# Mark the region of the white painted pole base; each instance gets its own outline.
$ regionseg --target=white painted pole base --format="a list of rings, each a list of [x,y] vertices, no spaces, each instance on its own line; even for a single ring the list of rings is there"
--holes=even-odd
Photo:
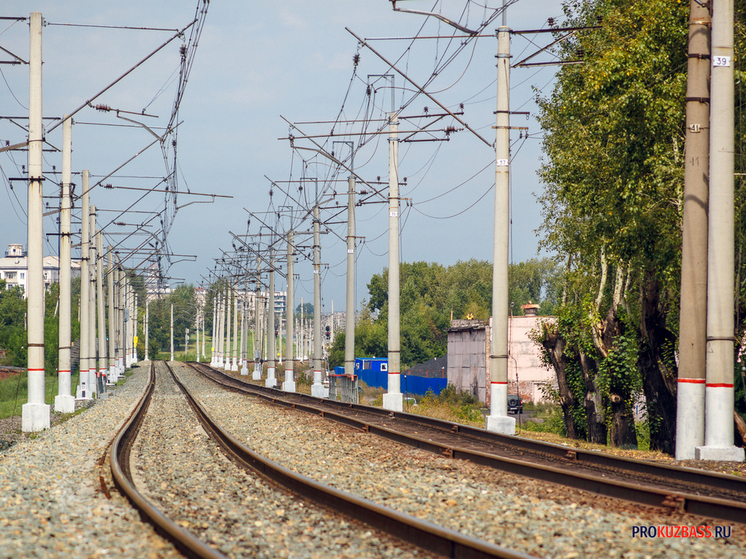
[[[107,384],[112,384],[110,385],[116,384],[117,380],[118,382],[119,377],[117,369],[115,365],[111,365],[109,369],[108,381]]]
[[[312,384],[311,389],[311,396],[319,398],[329,398],[329,389],[319,382]]]
[[[76,389],[76,400],[89,400],[92,398],[92,394],[88,384],[89,376],[87,371],[82,370],[80,373],[80,382]]]
[[[695,448],[704,446],[704,423],[705,383],[704,379],[679,379],[677,386],[677,412],[675,460],[695,460]]]
[[[75,410],[75,397],[69,395],[56,395],[54,402],[54,410],[59,413],[73,413]]]
[[[390,411],[399,412],[403,412],[403,395],[399,392],[395,393],[387,393],[383,394],[383,408]]]
[[[485,417],[485,429],[488,431],[506,435],[515,435],[515,429],[516,419],[508,416],[494,416],[490,415]]]
[[[233,372],[238,372],[238,366],[236,358],[235,357],[232,361],[231,368],[230,370]]]
[[[744,449],[734,446],[733,410],[734,406],[734,388],[732,384],[721,386],[706,385],[705,396],[705,445],[695,448],[695,459],[701,460],[744,462]]]
[[[286,392],[292,392],[292,393],[296,392],[296,383],[292,380],[288,380],[290,381],[284,381],[282,385],[282,390]],[[287,371],[286,374],[287,376]]]
[[[22,405],[22,432],[36,432],[50,428],[50,405],[38,403],[27,404]]]
[[[261,380],[262,371],[261,367],[255,364],[254,371],[253,369],[252,376],[252,380]]]
[[[516,422],[515,418],[508,417],[507,410],[507,390],[508,392],[507,382],[491,382],[491,389],[490,415],[486,416],[485,421],[485,429],[488,431],[508,435],[515,435],[515,426]]]
[[[740,462],[744,462],[744,448],[734,446],[724,447],[702,446],[695,449],[695,459],[698,460],[719,461]]]
[[[275,387],[276,383],[275,373],[275,369],[273,368],[268,368],[268,371],[267,378],[265,381],[265,387]]]
[[[242,365],[240,371],[240,375],[243,376],[248,376],[248,362],[244,360],[242,363]]]
[[[136,349],[134,352],[133,359],[134,363],[138,363],[138,355]]]

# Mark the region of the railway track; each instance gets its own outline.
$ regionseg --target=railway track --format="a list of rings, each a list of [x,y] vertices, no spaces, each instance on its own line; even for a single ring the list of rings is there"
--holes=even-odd
[[[446,456],[467,460],[507,472],[531,477],[647,506],[660,507],[673,512],[688,513],[713,519],[746,524],[746,481],[739,477],[616,457],[600,453],[577,450],[557,445],[491,433],[483,430],[417,415],[391,412],[378,408],[330,401],[251,384],[202,364],[190,363],[195,370],[228,388],[257,396],[274,403],[324,417],[388,439]]]
[[[110,452],[112,475],[116,485],[142,514],[155,526],[157,531],[169,539],[188,557],[222,558],[226,556],[184,526],[198,526],[199,521],[176,520],[143,495],[135,483],[139,473],[132,471],[132,459],[136,454],[137,438],[150,408],[162,405],[154,397],[159,386],[162,393],[160,397],[168,407],[169,416],[180,415],[177,406],[184,410],[182,393],[210,440],[218,444],[229,459],[243,470],[256,472],[281,488],[305,499],[308,504],[354,520],[352,524],[363,523],[418,549],[412,553],[420,556],[528,558],[525,554],[502,548],[448,529],[431,524],[333,488],[300,475],[272,462],[247,448],[217,424],[165,363],[151,365],[148,388],[132,416],[115,439]],[[159,488],[182,499],[189,490],[171,487],[169,483],[162,482]],[[174,434],[166,432],[167,426],[157,427],[157,435],[168,439],[167,445],[175,446]],[[235,518],[245,521],[252,516],[255,507],[251,505],[227,524],[235,523]],[[209,489],[194,489],[198,494],[201,490],[206,500],[209,492],[223,493],[212,484]],[[219,469],[221,478],[230,476],[225,466],[210,466],[209,470]],[[194,427],[184,427],[184,437],[200,438],[194,433]],[[284,508],[303,506],[295,496]],[[208,506],[198,501],[185,508],[200,509]],[[170,469],[163,459],[158,458],[156,468]],[[198,443],[190,443],[194,457],[199,454]],[[162,387],[169,382],[179,387],[170,391]],[[198,469],[196,457],[187,467],[191,470]],[[245,481],[229,485],[243,487],[250,484]],[[302,513],[308,517],[311,506]],[[254,498],[241,493],[243,499]],[[245,545],[254,545],[248,540]]]

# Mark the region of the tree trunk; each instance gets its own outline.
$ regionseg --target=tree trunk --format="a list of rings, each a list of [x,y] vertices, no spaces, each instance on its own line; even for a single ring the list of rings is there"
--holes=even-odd
[[[565,346],[565,342],[556,329],[550,330],[547,324],[543,324],[544,334],[541,340],[541,344],[554,369],[558,384],[560,404],[563,412],[566,436],[575,439],[580,438],[581,435],[574,419],[574,411],[578,404],[577,400],[572,392],[567,379],[568,369],[571,361],[564,351]]]
[[[660,300],[660,285],[652,275],[646,271],[641,291],[641,325],[642,341],[638,365],[642,375],[643,387],[647,403],[651,450],[659,450],[674,456],[675,450],[676,416],[676,385],[678,371],[672,356],[676,340],[674,334],[665,327],[665,313]]]
[[[581,353],[580,356],[580,364],[586,392],[584,403],[586,413],[587,431],[587,441],[605,445],[607,442],[607,428],[605,422],[603,399],[600,389],[596,383],[597,371],[597,364],[595,360]]]
[[[626,449],[637,448],[637,438],[634,421],[634,417],[630,410],[629,403],[623,398],[614,393],[611,398],[611,410],[612,416],[610,430],[610,443],[612,447],[624,448]]]

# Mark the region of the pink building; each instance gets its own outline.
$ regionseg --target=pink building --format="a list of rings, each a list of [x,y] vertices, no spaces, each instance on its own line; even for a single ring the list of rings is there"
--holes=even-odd
[[[489,406],[490,362],[489,342],[491,335],[492,318],[489,322],[474,320],[452,320],[448,335],[448,356],[447,375],[448,383],[454,385],[456,389],[469,392]],[[528,304],[523,307],[527,316],[509,317],[509,347],[508,370],[509,394],[519,394],[524,401],[543,401],[541,387],[547,384],[556,385],[553,371],[542,363],[540,349],[530,338],[530,332],[539,328],[541,321],[554,321],[554,317],[540,317],[535,315],[538,305]]]

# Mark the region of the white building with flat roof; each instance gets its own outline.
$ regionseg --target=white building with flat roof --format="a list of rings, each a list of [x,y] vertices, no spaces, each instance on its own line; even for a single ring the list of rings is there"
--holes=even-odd
[[[10,244],[5,252],[5,257],[0,258],[0,279],[5,280],[7,289],[14,287],[19,287],[22,289],[24,298],[26,298],[28,283],[28,269],[27,254],[22,244]],[[44,286],[46,290],[53,283],[59,283],[59,257],[55,256],[46,256],[43,260]],[[72,260],[71,267],[71,278],[80,277],[80,262],[76,260]]]

